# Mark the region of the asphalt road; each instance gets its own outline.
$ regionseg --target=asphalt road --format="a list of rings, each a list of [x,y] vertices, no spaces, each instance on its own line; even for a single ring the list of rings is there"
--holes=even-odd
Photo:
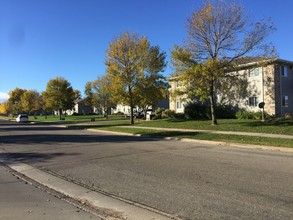
[[[225,147],[156,139],[143,137],[118,136],[104,133],[96,133],[83,130],[69,130],[65,128],[50,127],[33,125],[13,125],[2,122],[0,126],[0,149],[10,152],[9,156],[20,161],[43,170],[47,170],[77,182],[137,203],[154,208],[184,219],[293,219],[293,154],[272,151]]]

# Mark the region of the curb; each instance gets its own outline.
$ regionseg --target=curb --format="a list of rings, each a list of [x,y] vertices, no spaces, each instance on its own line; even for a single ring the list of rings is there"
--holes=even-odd
[[[262,145],[242,144],[226,142],[218,141],[203,140],[184,138],[164,137],[151,136],[151,135],[136,134],[123,132],[110,131],[94,129],[86,129],[86,130],[94,132],[106,133],[110,133],[114,135],[134,136],[139,137],[144,137],[157,138],[165,140],[169,140],[187,142],[202,144],[211,144],[216,146],[233,147],[251,149],[263,150],[267,150],[283,152],[288,152],[293,153],[293,148],[278,147]]]
[[[144,220],[172,220],[170,219],[181,220],[176,217],[152,208],[141,205],[131,201],[124,200],[106,193],[95,191],[74,183],[45,172],[26,164],[19,162],[8,159],[10,158],[3,157],[0,157],[0,163],[2,163],[13,170],[29,179],[31,179],[39,184],[64,195],[81,203],[82,204],[87,204],[92,207],[96,209],[99,217],[103,219],[112,220],[135,220],[139,219]],[[6,153],[0,150],[0,153]]]

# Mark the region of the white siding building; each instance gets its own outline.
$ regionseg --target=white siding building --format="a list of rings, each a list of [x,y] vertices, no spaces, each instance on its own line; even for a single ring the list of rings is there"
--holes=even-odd
[[[243,75],[247,80],[247,96],[244,98],[240,98],[237,100],[229,100],[233,104],[238,104],[239,107],[250,111],[258,111],[260,110],[258,106],[260,102],[264,102],[265,104],[264,110],[271,115],[274,115],[278,117],[293,113],[293,62],[280,59],[276,59],[272,60],[269,60],[265,63],[252,62],[241,65],[241,67],[238,71],[238,75]],[[170,95],[170,109],[178,113],[184,112],[184,106],[186,102],[182,96],[172,97]],[[169,79],[171,87],[171,92],[181,88],[176,80],[176,76]],[[217,100],[219,100],[225,96],[225,94],[220,94]]]

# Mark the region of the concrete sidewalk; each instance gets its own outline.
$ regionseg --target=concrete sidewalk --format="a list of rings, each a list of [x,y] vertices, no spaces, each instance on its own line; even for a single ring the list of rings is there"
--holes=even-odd
[[[56,198],[55,195],[50,194],[39,188],[31,184],[26,181],[24,181],[13,172],[12,172],[5,167],[0,164],[0,219],[11,220],[19,219],[26,220],[38,219],[45,220],[49,220],[53,219],[58,220],[68,220],[93,219],[100,220],[102,219],[90,213],[86,212],[64,200],[64,198]]]

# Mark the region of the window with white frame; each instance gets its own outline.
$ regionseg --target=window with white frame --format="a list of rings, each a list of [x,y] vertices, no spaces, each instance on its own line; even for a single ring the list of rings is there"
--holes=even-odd
[[[182,82],[180,81],[176,81],[175,84],[175,88],[181,87],[182,86]]]
[[[283,77],[287,77],[288,71],[287,66],[283,66],[285,65],[281,66],[281,76]]]
[[[251,77],[255,77],[259,75],[260,68],[259,70],[259,68],[255,68],[250,70],[249,71],[249,76]]]
[[[181,109],[182,108],[182,104],[181,101],[177,101],[176,104],[177,109]]]
[[[283,97],[282,95],[282,107],[288,107],[288,96],[284,95]]]
[[[175,88],[179,87],[178,86],[178,82],[176,80],[175,84]]]
[[[250,107],[256,107],[258,105],[258,101],[257,97],[253,96],[254,97],[249,97],[248,104]]]

